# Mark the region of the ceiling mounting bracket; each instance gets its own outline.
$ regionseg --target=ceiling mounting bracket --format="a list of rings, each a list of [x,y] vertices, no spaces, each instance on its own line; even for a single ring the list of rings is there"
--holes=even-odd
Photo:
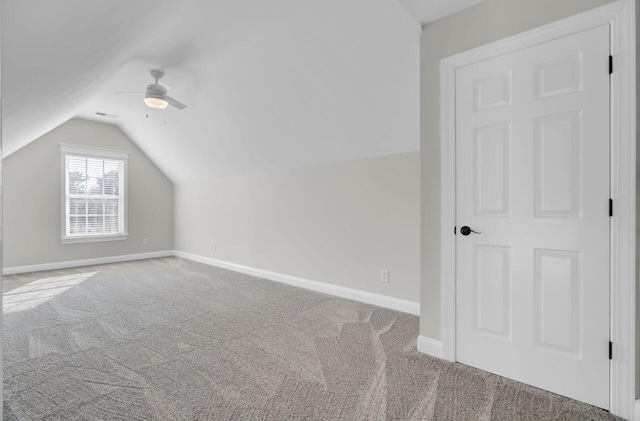
[[[165,74],[165,72],[161,70],[155,69],[154,69],[149,72],[153,79],[154,78],[156,80],[156,84],[159,79],[162,79]]]

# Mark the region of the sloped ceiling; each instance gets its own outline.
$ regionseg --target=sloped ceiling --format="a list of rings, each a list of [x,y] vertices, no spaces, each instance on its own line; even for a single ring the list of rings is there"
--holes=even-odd
[[[419,24],[394,0],[180,0],[113,0],[98,2],[83,0],[10,0],[2,2],[3,153],[5,157],[74,116],[118,124],[174,182],[186,182],[216,177],[419,150]],[[169,94],[189,105],[186,110],[147,111],[141,97],[112,94],[116,91],[143,91],[151,80],[147,70],[157,67],[166,71],[165,81],[173,86]],[[96,111],[118,115],[117,119],[98,117]]]
[[[417,21],[421,23],[428,23],[436,20],[478,3],[483,0],[398,0],[405,8],[410,15]]]

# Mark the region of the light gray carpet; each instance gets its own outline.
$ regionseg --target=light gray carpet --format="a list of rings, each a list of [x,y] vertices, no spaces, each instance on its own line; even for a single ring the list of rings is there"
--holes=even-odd
[[[418,317],[279,284],[175,258],[167,258],[6,277],[4,298],[4,383],[5,419],[98,420],[475,420],[487,419],[522,420],[603,420],[614,418],[604,411],[461,365],[448,363],[417,353],[415,342],[418,332]]]

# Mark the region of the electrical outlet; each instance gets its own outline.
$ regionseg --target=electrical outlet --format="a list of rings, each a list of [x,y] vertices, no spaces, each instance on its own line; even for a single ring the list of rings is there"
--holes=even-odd
[[[385,283],[389,283],[389,270],[383,269],[381,271],[381,282]]]
[[[143,238],[143,246],[148,246],[149,244],[149,240],[145,238],[144,240]]]

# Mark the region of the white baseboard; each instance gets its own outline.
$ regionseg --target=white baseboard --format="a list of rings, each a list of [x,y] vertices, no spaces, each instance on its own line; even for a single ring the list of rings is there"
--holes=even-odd
[[[431,356],[438,358],[442,358],[442,345],[441,341],[437,340],[427,337],[423,336],[419,336],[417,340],[417,347],[418,351]]]
[[[5,267],[2,271],[3,275],[10,275],[24,273],[63,269],[86,266],[130,261],[147,259],[174,256],[174,251],[160,251],[153,252],[125,255],[104,257],[70,261],[56,262],[24,266]]]
[[[323,293],[362,302],[403,312],[415,315],[420,315],[420,304],[416,302],[386,296],[354,289],[306,279],[232,263],[218,260],[202,256],[180,251],[174,251],[175,256],[205,264],[222,268],[282,283]]]
[[[214,259],[180,251],[160,251],[145,253],[105,257],[22,266],[7,267],[2,270],[3,275],[9,275],[96,265],[147,259],[174,256],[250,275],[298,287],[387,308],[415,315],[420,315],[420,304],[415,302],[330,284],[255,268]]]

